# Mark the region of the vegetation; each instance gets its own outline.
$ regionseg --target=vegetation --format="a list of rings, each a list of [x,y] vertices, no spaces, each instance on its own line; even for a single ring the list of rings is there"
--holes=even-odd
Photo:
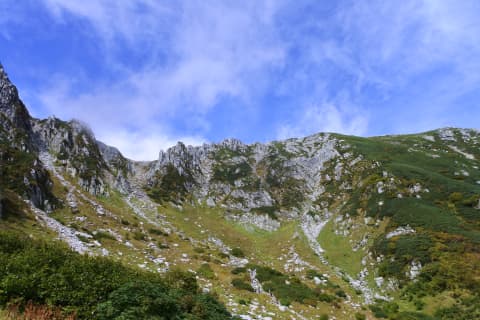
[[[215,274],[211,267],[208,263],[203,263],[197,271],[197,274],[202,277],[208,279],[213,279],[215,278]]]
[[[48,173],[43,168],[38,162],[35,154],[23,149],[24,141],[25,137],[19,133],[18,139],[20,145],[13,144],[3,137],[0,131],[0,190],[4,190],[2,202],[4,205],[4,212],[7,214],[15,214],[19,211],[16,210],[17,204],[16,195],[28,197],[42,195],[54,205],[57,203],[51,192],[51,187]],[[38,203],[39,207],[43,207],[44,203]]]
[[[240,162],[242,163],[229,165],[225,164],[219,164],[214,167],[213,175],[213,179],[220,182],[230,183],[228,184],[234,185],[235,181],[239,179],[247,177],[251,174],[252,170],[251,166],[246,162]]]
[[[187,184],[192,181],[188,176],[180,174],[173,164],[168,164],[165,168],[165,174],[157,173],[154,184],[147,188],[147,192],[150,197],[156,201],[160,203],[171,201],[175,203],[184,199],[187,193]]]
[[[241,258],[245,257],[245,255],[243,251],[242,252],[241,248],[236,247],[231,250],[231,254],[236,257]]]
[[[403,319],[430,319],[430,315],[440,319],[472,319],[478,317],[480,306],[478,302],[478,294],[480,287],[478,267],[479,263],[478,245],[480,241],[480,213],[477,209],[480,189],[476,181],[480,180],[476,169],[465,174],[458,173],[463,170],[476,167],[474,159],[452,151],[442,140],[428,141],[421,136],[411,135],[406,136],[367,138],[345,137],[346,141],[357,151],[365,156],[367,161],[379,163],[378,169],[373,166],[359,172],[363,187],[355,189],[347,207],[352,212],[362,212],[379,219],[388,218],[389,224],[388,229],[409,225],[418,231],[414,234],[387,238],[379,236],[371,248],[377,257],[383,256],[385,260],[378,266],[379,274],[385,277],[393,277],[400,280],[400,302],[411,304],[414,311],[405,311],[384,303],[376,304],[372,309],[376,317]],[[453,130],[456,139],[455,146],[478,158],[478,150],[469,143],[464,142],[459,132]],[[414,282],[407,275],[413,262],[422,264],[421,273]],[[451,302],[441,307],[431,304],[444,296]],[[378,183],[382,183],[385,189],[383,195],[376,191]],[[385,176],[382,171],[394,175],[393,180]],[[420,186],[419,192],[412,192],[414,186]],[[430,136],[437,137],[437,132],[430,132]],[[442,155],[432,157],[432,153],[439,153]]]
[[[278,219],[278,218],[275,212],[278,210],[278,207],[274,205],[275,206],[263,206],[251,209],[253,210],[251,211],[257,214],[267,214],[270,218],[274,219]]]
[[[234,287],[240,290],[244,290],[252,292],[254,292],[254,290],[250,283],[242,279],[236,278],[234,278],[231,283],[233,287]]]
[[[283,305],[289,305],[294,302],[311,305],[315,305],[321,301],[330,303],[338,300],[338,298],[325,292],[324,288],[316,287],[318,288],[313,289],[301,282],[298,278],[285,275],[278,271],[268,267],[259,265],[249,264],[247,268],[256,271],[256,276],[265,291],[272,293]],[[237,288],[246,290],[253,291],[252,287],[242,279],[237,278],[232,281],[232,285]],[[239,274],[246,271],[244,269],[235,269],[234,274]],[[345,297],[342,290],[342,294],[337,296]]]
[[[7,232],[0,232],[0,304],[3,308],[12,303],[21,310],[27,310],[29,305],[44,306],[52,310],[60,310],[64,316],[75,315],[80,319],[227,319],[231,317],[224,307],[214,297],[200,292],[193,274],[174,270],[162,278],[155,274],[128,268],[118,263],[103,258],[84,256],[72,252],[61,244],[50,244],[39,242]]]

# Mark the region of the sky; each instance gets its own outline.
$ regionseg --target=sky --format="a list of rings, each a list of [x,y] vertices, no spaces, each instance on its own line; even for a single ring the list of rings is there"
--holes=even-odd
[[[244,0],[240,1],[186,0],[169,1],[153,0],[0,0],[0,60],[33,116],[39,118],[54,116],[65,120],[77,119],[89,125],[99,140],[117,147],[127,157],[137,160],[155,160],[160,152],[180,141],[192,145],[221,141],[227,138],[236,138],[248,143],[299,137],[319,132],[333,132],[364,136],[421,132],[445,126],[479,128],[480,113],[480,1],[457,0],[391,1]]]

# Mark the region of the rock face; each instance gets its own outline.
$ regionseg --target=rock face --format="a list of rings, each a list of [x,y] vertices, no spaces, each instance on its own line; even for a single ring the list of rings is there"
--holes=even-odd
[[[114,179],[110,181],[113,186],[123,194],[127,194],[131,192],[131,187],[129,178],[135,175],[133,162],[127,159],[121,154],[119,150],[113,147],[107,145],[97,140],[97,144],[104,161],[108,167],[108,171],[112,174],[111,179]]]
[[[131,171],[131,162],[126,159],[115,149],[98,142],[89,128],[77,121],[66,122],[55,118],[50,118],[43,120],[33,119],[20,99],[16,88],[10,81],[2,66],[0,64],[0,173],[2,177],[0,187],[11,189],[29,201],[38,208],[48,211],[55,205],[56,201],[51,192],[52,182],[43,162],[38,159],[41,152],[49,152],[54,158],[57,163],[61,165],[66,173],[75,178],[83,189],[94,195],[108,194],[108,184],[124,192],[128,192],[129,188],[127,176]]]
[[[217,144],[206,144],[198,147],[186,146],[180,143],[164,152],[160,152],[159,158],[149,171],[148,184],[153,193],[163,200],[178,199],[178,193],[189,194],[190,200],[204,202],[209,206],[221,205],[238,212],[252,213],[252,224],[264,225],[268,230],[275,226],[261,215],[267,215],[275,219],[277,216],[294,217],[311,210],[317,211],[321,209],[315,202],[323,192],[325,180],[331,179],[326,172],[336,170],[337,180],[343,171],[341,167],[331,168],[334,158],[342,157],[338,150],[342,148],[341,143],[329,134],[317,134],[309,137],[265,144],[258,143],[247,145],[238,140],[229,139]],[[173,180],[181,185],[169,185]],[[240,219],[244,223],[248,214]],[[171,195],[172,190],[177,192]]]
[[[43,167],[41,163],[38,159],[38,150],[35,143],[31,122],[31,118],[26,108],[20,99],[16,88],[9,80],[2,66],[0,64],[0,175],[3,179],[0,182],[0,187],[11,189],[28,199],[37,207],[48,210],[50,206],[55,202],[50,190],[52,185],[47,171]]]
[[[47,151],[56,156],[57,160],[71,176],[77,177],[82,188],[94,195],[105,194],[106,192],[105,188],[104,173],[108,168],[106,163],[103,158],[96,140],[92,132],[84,125],[76,121],[65,122],[55,118],[49,118],[45,120],[33,120],[33,130],[38,145],[41,151]]]
[[[28,135],[31,131],[30,116],[25,106],[19,98],[17,89],[10,81],[1,64],[0,65],[0,123],[2,126],[3,131],[7,131],[11,138],[16,134],[22,133]],[[25,150],[28,147],[33,147],[30,145],[21,145],[29,143],[28,139],[21,141],[13,141],[20,144],[21,149]]]

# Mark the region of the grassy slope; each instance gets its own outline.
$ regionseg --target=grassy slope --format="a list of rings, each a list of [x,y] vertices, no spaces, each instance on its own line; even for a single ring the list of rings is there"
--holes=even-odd
[[[109,250],[109,258],[119,261],[129,266],[155,271],[159,267],[147,257],[162,257],[173,265],[188,270],[197,271],[203,263],[209,263],[215,275],[213,279],[198,279],[201,285],[211,284],[212,291],[218,293],[221,301],[234,301],[230,307],[241,313],[247,313],[250,307],[238,304],[239,300],[256,301],[267,308],[259,314],[266,316],[274,314],[276,319],[290,319],[290,311],[281,312],[267,295],[258,295],[233,288],[230,281],[235,277],[230,273],[233,267],[228,265],[228,259],[221,255],[218,249],[206,242],[209,236],[215,236],[232,248],[237,247],[242,249],[251,262],[269,266],[284,273],[283,267],[290,247],[294,246],[297,253],[306,261],[311,264],[322,273],[329,272],[312,253],[296,222],[291,222],[284,225],[278,231],[271,233],[253,228],[249,228],[224,220],[222,210],[200,207],[186,207],[182,210],[167,206],[159,209],[157,213],[146,210],[152,220],[160,216],[171,223],[171,227],[179,231],[165,235],[152,233],[151,230],[161,228],[136,215],[127,205],[120,194],[110,191],[110,197],[94,197],[84,192],[85,196],[101,204],[104,208],[113,213],[114,217],[98,215],[93,207],[77,195],[79,213],[73,213],[66,207],[57,209],[49,215],[65,225],[86,233],[93,235],[101,229],[103,234],[112,230],[121,236],[124,243],[127,239],[134,247],[129,247],[111,237],[104,235],[98,239],[102,248]],[[55,233],[45,229],[36,223],[33,216],[27,215],[22,218],[12,217],[2,221],[0,228],[30,234],[36,239],[52,240],[58,237]],[[316,308],[293,302],[292,309],[308,318],[313,318],[324,313],[344,319],[354,318],[351,306],[342,304],[341,308],[333,308],[330,303],[319,302]],[[65,199],[68,190],[53,176],[54,185],[53,192],[59,199]],[[332,276],[331,281],[339,284],[348,292],[352,293],[338,277]],[[162,249],[148,247],[150,243],[167,245]],[[145,235],[145,239],[136,239],[135,235],[140,232]],[[303,279],[309,286],[314,287],[313,280]],[[100,248],[94,246],[92,250],[100,254]],[[79,221],[78,217],[85,217],[86,221]],[[89,244],[94,240],[84,239]],[[74,185],[74,179],[67,179]]]
[[[480,240],[480,211],[473,208],[480,194],[480,187],[477,182],[480,178],[479,164],[480,154],[477,142],[478,138],[464,143],[457,132],[455,145],[465,152],[472,155],[475,159],[470,159],[464,155],[451,149],[449,145],[455,143],[439,141],[437,132],[427,133],[437,138],[434,142],[426,139],[421,135],[370,138],[342,137],[355,151],[365,155],[369,161],[377,161],[381,164],[376,177],[382,177],[382,171],[387,171],[400,180],[395,193],[388,193],[380,197],[385,203],[382,207],[376,205],[380,195],[375,194],[375,183],[383,179],[374,179],[369,190],[367,185],[362,191],[368,192],[373,200],[365,203],[363,208],[367,214],[376,218],[391,217],[387,229],[391,230],[398,226],[410,225],[420,233],[431,238],[432,244],[426,251],[428,258],[427,266],[424,270],[424,275],[413,288],[405,289],[407,300],[398,300],[402,310],[412,311],[412,302],[421,301],[426,305],[421,310],[428,314],[433,314],[438,308],[440,300],[444,308],[459,300],[460,309],[466,307],[460,300],[451,297],[467,297],[477,294],[479,274],[477,269],[466,267],[469,263],[478,264],[478,254],[476,248]],[[423,254],[415,237],[408,243],[400,237],[395,237],[386,243],[389,248],[381,253],[388,255],[386,259],[396,258],[395,263],[387,262],[383,264],[386,270],[400,263],[408,263],[414,259],[421,259],[415,255]],[[333,254],[333,260],[348,269],[350,264],[354,267],[359,258],[354,255]],[[418,183],[430,192],[422,192],[420,198],[408,196],[407,189]],[[337,238],[329,239],[328,225],[320,240],[326,243],[339,243],[339,249],[346,245]],[[405,198],[399,199],[396,193],[407,194]],[[351,273],[359,270],[350,268]],[[404,271],[406,266],[400,265]],[[463,277],[458,274],[463,273]]]
[[[478,160],[471,160],[440,143],[427,141],[419,135],[410,136],[371,138],[341,137],[357,151],[365,155],[369,161],[379,161],[381,166],[376,173],[380,178],[384,169],[402,181],[399,191],[405,193],[408,187],[418,182],[431,192],[422,194],[422,198],[396,199],[395,195],[386,194],[379,198],[368,189],[375,201],[365,202],[366,213],[384,219],[379,229],[363,225],[364,216],[353,217],[354,222],[363,226],[355,230],[347,237],[335,235],[333,220],[326,225],[319,238],[328,260],[351,275],[357,274],[361,268],[361,260],[365,252],[354,252],[350,240],[359,241],[366,232],[374,235],[368,245],[373,245],[373,239],[381,234],[398,226],[408,224],[431,237],[436,245],[427,253],[442,270],[450,270],[454,267],[463,268],[468,259],[479,259],[472,247],[480,240],[478,211],[463,203],[472,196],[480,194],[480,186],[476,183],[480,178],[480,172],[473,167],[478,165]],[[200,279],[201,284],[211,283],[213,291],[219,293],[222,301],[257,300],[266,307],[265,316],[269,312],[275,313],[278,319],[289,318],[289,314],[280,312],[276,306],[271,305],[268,297],[233,288],[230,283],[233,278],[230,267],[226,266],[228,259],[224,258],[216,248],[206,243],[208,236],[215,236],[231,247],[240,247],[251,262],[267,265],[282,272],[286,256],[292,245],[299,255],[321,273],[331,273],[330,269],[319,262],[318,258],[314,256],[296,222],[285,222],[278,231],[270,233],[253,228],[248,228],[223,219],[223,210],[204,207],[184,207],[182,211],[172,207],[161,207],[158,212],[149,212],[150,218],[156,219],[159,214],[181,232],[167,236],[150,232],[158,227],[135,215],[118,193],[112,192],[110,197],[90,198],[100,203],[118,218],[99,216],[91,205],[83,201],[79,204],[80,213],[74,214],[67,208],[57,210],[51,215],[64,224],[92,234],[99,229],[112,229],[134,245],[133,249],[109,237],[104,237],[99,240],[110,253],[110,257],[132,266],[142,265],[145,269],[156,270],[158,266],[151,262],[146,256],[164,257],[168,261],[185,269],[198,270],[203,263],[208,262],[215,274],[214,279]],[[433,295],[426,291],[428,296],[401,299],[400,295],[396,296],[401,311],[415,311],[414,302],[422,300],[425,304],[421,311],[427,314],[433,314],[440,301],[446,306],[454,304],[459,293],[464,297],[471,296],[471,291],[459,287],[455,289],[450,283],[457,274],[452,274],[446,289]],[[57,235],[40,227],[29,214],[22,217],[9,217],[0,224],[0,228],[14,230],[41,239],[53,239]],[[353,310],[345,304],[339,310],[326,303],[319,303],[316,309],[300,304],[294,304],[294,309],[302,313],[308,318],[327,313],[341,319],[353,318]],[[358,301],[355,293],[340,279],[332,274],[330,280],[341,287]],[[57,197],[64,199],[67,192],[58,181],[54,181],[54,192]],[[479,159],[478,151],[465,143],[461,148]],[[149,248],[149,242],[168,245],[168,248],[160,249]],[[478,270],[473,267],[466,270],[475,278],[479,279]],[[456,192],[461,194],[461,200],[451,201],[451,195]],[[461,248],[451,248],[458,240],[466,244]],[[245,312],[249,310],[246,306],[234,305],[235,309]],[[380,198],[386,202],[382,208],[374,205]],[[313,288],[313,283],[304,278],[305,273],[300,273],[300,277]],[[458,175],[459,170],[467,170],[470,176]],[[86,216],[88,221],[78,222],[77,216]],[[395,256],[398,252],[389,250],[386,255]],[[139,232],[145,235],[145,240],[137,238]],[[440,154],[441,158],[432,158],[431,154]],[[393,238],[391,243],[398,243],[399,238]],[[378,180],[364,179],[375,184]],[[183,258],[184,253],[189,259]],[[411,291],[406,292],[412,297]]]

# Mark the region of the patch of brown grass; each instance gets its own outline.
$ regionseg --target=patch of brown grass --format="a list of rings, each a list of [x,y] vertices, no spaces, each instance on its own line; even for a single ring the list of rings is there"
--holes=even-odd
[[[75,320],[76,316],[74,313],[69,315],[65,315],[60,308],[43,305],[37,305],[30,301],[22,308],[21,304],[16,303],[10,304],[7,308],[7,319],[10,320]]]

